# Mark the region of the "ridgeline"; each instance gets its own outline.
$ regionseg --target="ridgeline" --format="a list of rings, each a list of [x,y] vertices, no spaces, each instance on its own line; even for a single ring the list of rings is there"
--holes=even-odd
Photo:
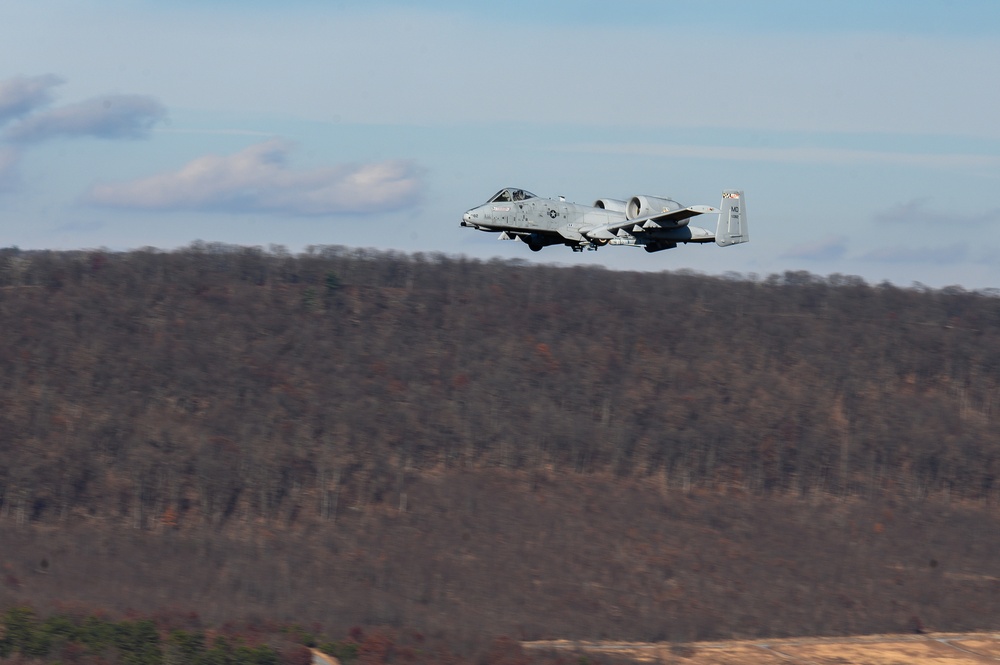
[[[112,615],[191,609],[211,623],[256,618],[320,623],[337,640],[355,625],[415,630],[449,641],[456,652],[485,654],[494,637],[659,640],[890,632],[925,626],[939,631],[995,628],[1000,615],[1000,485],[1000,299],[997,294],[868,284],[856,277],[788,273],[755,279],[679,273],[630,273],[321,246],[303,253],[199,243],[178,251],[0,252],[0,609],[27,602],[44,615],[67,603],[86,604]]]

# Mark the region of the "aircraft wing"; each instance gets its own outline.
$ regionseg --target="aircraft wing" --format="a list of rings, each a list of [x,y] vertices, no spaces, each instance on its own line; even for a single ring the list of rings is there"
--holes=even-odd
[[[703,214],[720,213],[719,209],[705,205],[697,205],[677,210],[653,214],[629,220],[623,219],[597,226],[590,229],[582,230],[585,236],[595,239],[611,239],[617,237],[620,230],[632,235],[653,229],[664,228],[678,228],[686,225],[691,217]]]

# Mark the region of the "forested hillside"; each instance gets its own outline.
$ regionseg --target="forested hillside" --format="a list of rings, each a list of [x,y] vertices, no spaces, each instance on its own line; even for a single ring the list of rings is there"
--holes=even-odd
[[[1000,617],[995,508],[1000,497],[1000,298],[991,293],[868,285],[858,278],[795,273],[756,279],[676,273],[647,274],[321,247],[302,253],[197,243],[176,252],[0,252],[0,562],[8,572],[0,603],[25,599],[43,607],[66,596],[123,611],[195,600],[206,617],[273,611],[283,619],[328,620],[339,629],[358,623],[534,637],[595,636],[686,639],[782,633],[893,630],[917,615],[941,628],[983,627]],[[84,567],[96,574],[67,586]]]

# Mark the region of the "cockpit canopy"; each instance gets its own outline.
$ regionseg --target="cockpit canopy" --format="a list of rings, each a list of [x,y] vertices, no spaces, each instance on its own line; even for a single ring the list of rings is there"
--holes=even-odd
[[[487,203],[510,202],[514,202],[523,201],[528,199],[535,198],[535,195],[525,190],[513,188],[506,188],[501,190],[490,199]]]

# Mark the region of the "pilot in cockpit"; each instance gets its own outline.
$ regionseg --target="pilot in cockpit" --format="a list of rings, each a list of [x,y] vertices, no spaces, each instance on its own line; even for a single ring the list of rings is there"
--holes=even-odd
[[[514,190],[513,195],[513,200],[516,201],[523,201],[525,197],[523,190]]]

